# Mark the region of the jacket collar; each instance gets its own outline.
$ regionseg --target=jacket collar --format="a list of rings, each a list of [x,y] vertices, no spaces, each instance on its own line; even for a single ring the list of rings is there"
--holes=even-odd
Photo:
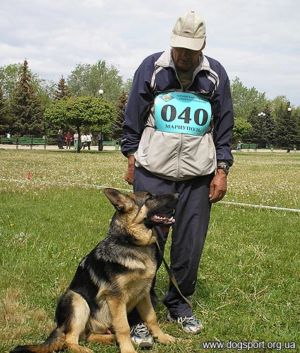
[[[176,70],[171,54],[171,48],[165,50],[157,60],[155,63],[156,68],[157,67],[172,67],[176,72]],[[199,64],[196,68],[194,73],[198,73],[200,71],[204,70],[209,71],[211,70],[209,62],[206,56],[202,54],[199,60]]]

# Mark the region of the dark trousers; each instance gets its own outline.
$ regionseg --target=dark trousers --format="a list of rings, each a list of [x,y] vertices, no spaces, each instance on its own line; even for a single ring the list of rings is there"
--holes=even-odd
[[[103,151],[103,140],[98,140],[98,151]]]
[[[170,266],[173,273],[184,296],[188,297],[194,293],[197,280],[198,269],[203,248],[207,232],[209,222],[211,205],[209,201],[209,187],[212,175],[198,177],[185,181],[171,181],[157,177],[143,168],[135,168],[134,191],[147,191],[154,194],[173,193],[177,192],[180,194],[178,203],[176,207],[175,217],[176,221],[173,227],[170,255]],[[184,316],[192,316],[192,310],[182,298],[172,283],[170,283],[167,293],[163,301],[166,306],[173,317]],[[163,251],[167,239],[167,235],[160,231],[158,240]],[[129,320],[132,324],[138,322],[138,317],[135,311],[129,315]],[[154,290],[151,291],[153,302],[155,302],[154,294]],[[158,266],[162,263],[158,254]]]

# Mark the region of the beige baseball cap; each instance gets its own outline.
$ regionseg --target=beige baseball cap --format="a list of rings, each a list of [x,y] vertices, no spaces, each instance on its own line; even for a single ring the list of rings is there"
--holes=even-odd
[[[179,17],[173,29],[171,36],[171,47],[178,47],[185,48],[193,50],[200,50],[203,46],[205,41],[206,35],[206,28],[204,20],[197,14],[193,11],[190,11],[183,16]]]

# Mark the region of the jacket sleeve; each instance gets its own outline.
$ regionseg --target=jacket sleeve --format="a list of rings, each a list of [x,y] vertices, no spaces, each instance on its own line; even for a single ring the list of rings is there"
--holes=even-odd
[[[151,87],[151,80],[154,69],[154,65],[152,61],[146,58],[135,73],[131,90],[126,108],[121,143],[121,151],[126,156],[133,153],[137,150],[144,127],[150,110],[153,103],[154,97]]]
[[[225,161],[231,166],[233,163],[233,157],[231,151],[231,144],[234,121],[233,114],[233,107],[231,95],[230,84],[229,79],[225,70],[221,65],[221,72],[219,78],[219,85],[214,95],[213,100],[214,129],[213,135],[216,148],[217,161]]]

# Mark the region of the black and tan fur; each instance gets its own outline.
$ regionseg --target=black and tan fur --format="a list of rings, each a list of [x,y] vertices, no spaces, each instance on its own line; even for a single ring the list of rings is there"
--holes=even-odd
[[[59,300],[55,314],[57,326],[44,343],[37,345],[17,346],[10,353],[48,353],[65,349],[69,349],[76,353],[92,353],[91,349],[79,345],[79,339],[85,339],[90,342],[109,343],[118,342],[121,353],[136,353],[130,338],[130,329],[127,318],[127,313],[136,307],[141,317],[157,341],[161,343],[170,343],[174,341],[173,337],[162,332],[157,323],[156,315],[151,302],[149,292],[156,270],[155,247],[155,232],[152,228],[156,223],[169,224],[172,220],[166,215],[174,210],[177,199],[177,195],[172,194],[156,196],[145,193],[124,194],[114,189],[105,189],[104,193],[115,207],[116,211],[112,219],[107,236],[80,262],[75,275],[69,287]]]

